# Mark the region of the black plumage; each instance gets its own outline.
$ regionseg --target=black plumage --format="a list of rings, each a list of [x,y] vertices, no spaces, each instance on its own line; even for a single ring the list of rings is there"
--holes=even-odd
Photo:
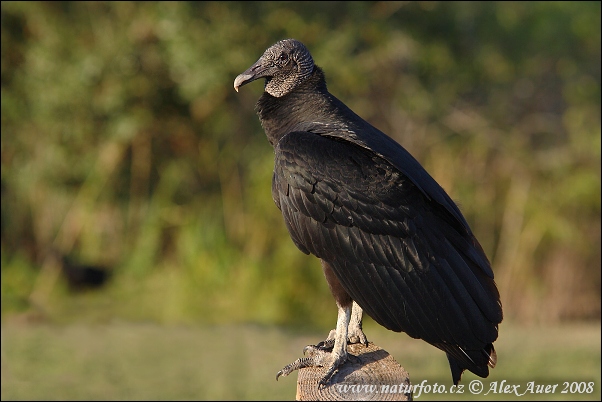
[[[256,109],[269,141],[274,146],[275,156],[272,196],[282,214],[292,240],[300,250],[321,259],[325,275],[339,308],[336,333],[311,350],[310,356],[285,367],[279,374],[288,375],[292,370],[312,365],[329,367],[324,383],[345,360],[348,338],[367,342],[360,325],[362,310],[386,328],[420,338],[446,352],[451,368],[453,382],[458,383],[465,368],[485,378],[497,361],[493,343],[498,337],[498,325],[502,320],[502,308],[490,263],[459,209],[442,188],[402,146],[358,116],[328,91],[324,75],[302,43],[288,38],[268,48],[259,60],[234,81],[235,89],[256,79],[265,78],[265,91],[257,103]]]

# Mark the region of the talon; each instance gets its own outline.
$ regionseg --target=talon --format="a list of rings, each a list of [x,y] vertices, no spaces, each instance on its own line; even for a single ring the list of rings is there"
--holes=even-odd
[[[277,382],[280,376],[287,376],[294,371],[297,370],[315,365],[313,358],[305,357],[307,358],[300,358],[288,365],[283,368],[277,373],[276,378]]]
[[[337,329],[330,332],[329,337],[316,345],[308,345],[303,348],[303,355],[308,354],[309,356],[301,358],[286,366],[277,373],[276,380],[281,376],[285,376],[296,370],[309,367],[324,367],[325,373],[318,384],[323,387],[328,384],[335,372],[346,362],[348,355],[347,351],[348,339],[348,335],[353,335],[360,338],[359,340],[365,339],[361,327],[361,310],[354,315],[354,321],[351,327],[351,334],[348,333],[352,307],[350,304],[343,307],[339,306],[337,325]]]
[[[276,380],[278,380],[280,376],[286,376],[294,371],[309,367],[325,367],[326,371],[319,383],[323,386],[327,385],[340,366],[346,361],[349,355],[345,352],[342,354],[334,353],[323,349],[313,345],[309,345],[304,348],[304,354],[307,350],[311,354],[307,357],[300,358],[280,370],[276,375]]]
[[[278,371],[278,373],[276,375],[276,380],[277,382],[280,376],[284,377],[288,376],[289,373],[285,372],[285,368],[281,369],[283,370]]]
[[[327,372],[322,378],[319,383],[319,386],[322,387],[326,387],[327,385],[330,381],[337,369],[339,367],[331,366]]]

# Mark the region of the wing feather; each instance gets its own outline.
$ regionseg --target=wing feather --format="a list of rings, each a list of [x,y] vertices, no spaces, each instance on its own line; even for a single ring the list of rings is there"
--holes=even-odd
[[[403,331],[416,338],[421,338],[439,347],[466,365],[470,362],[464,349],[481,350],[497,338],[497,324],[501,319],[501,308],[488,261],[474,239],[440,203],[430,199],[388,161],[360,146],[308,132],[293,132],[284,136],[276,146],[273,197],[280,208],[294,243],[304,252],[311,253],[328,262],[348,294],[377,322],[393,331]]]

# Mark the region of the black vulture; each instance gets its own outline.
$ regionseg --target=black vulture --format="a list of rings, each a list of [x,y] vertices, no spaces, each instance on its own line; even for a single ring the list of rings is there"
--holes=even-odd
[[[326,384],[340,365],[347,361],[347,342],[368,343],[361,326],[363,311],[387,329],[422,339],[445,352],[450,365],[453,383],[458,384],[465,369],[486,378],[498,359],[492,343],[498,338],[498,326],[503,316],[499,294],[488,259],[456,204],[410,153],[388,136],[361,118],[328,91],[323,70],[315,64],[307,48],[297,40],[285,39],[268,48],[255,64],[234,79],[234,89],[261,78],[265,79],[264,92],[256,104],[256,112],[275,153],[272,193],[273,200],[282,213],[287,228],[294,243],[303,252],[320,258],[323,271],[338,308],[337,326],[323,342],[304,348],[308,355],[284,367],[276,376],[287,375],[298,368],[321,366],[327,368],[321,384]]]

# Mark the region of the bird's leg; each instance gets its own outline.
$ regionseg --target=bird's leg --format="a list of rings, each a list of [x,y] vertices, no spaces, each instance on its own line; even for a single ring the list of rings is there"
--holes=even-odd
[[[342,306],[337,303],[338,307],[338,314],[337,323],[332,351],[328,351],[321,347],[310,345],[303,350],[308,353],[307,357],[301,358],[286,366],[277,373],[277,380],[281,375],[286,376],[296,370],[308,367],[324,367],[327,369],[319,384],[324,385],[328,382],[339,366],[347,360],[347,332],[352,313],[352,303]]]
[[[338,308],[338,315],[336,329],[330,333],[326,341],[321,342],[317,345],[309,345],[305,347],[303,352],[308,354],[308,357],[301,358],[283,368],[277,375],[277,380],[280,375],[285,376],[296,370],[307,367],[313,367],[318,366],[326,368],[326,373],[320,381],[320,385],[325,385],[330,379],[339,366],[347,360],[347,354],[348,332],[353,317],[354,322],[351,325],[354,335],[361,339],[365,340],[361,327],[362,310],[358,305],[355,309],[355,304],[351,298],[341,285],[329,263],[322,260],[323,271]],[[358,335],[358,329],[361,336]]]
[[[367,346],[368,342],[367,338],[363,331],[362,326],[362,322],[363,310],[354,300],[353,304],[350,322],[348,328],[348,343],[361,343]]]
[[[367,338],[362,329],[362,320],[363,310],[355,301],[353,303],[350,321],[348,326],[347,337],[348,344],[352,344],[361,343],[367,346],[368,342]],[[335,341],[336,329],[332,329],[325,340],[314,346],[324,349],[331,349],[334,345]],[[304,349],[304,354],[307,349],[313,347],[310,345]]]

